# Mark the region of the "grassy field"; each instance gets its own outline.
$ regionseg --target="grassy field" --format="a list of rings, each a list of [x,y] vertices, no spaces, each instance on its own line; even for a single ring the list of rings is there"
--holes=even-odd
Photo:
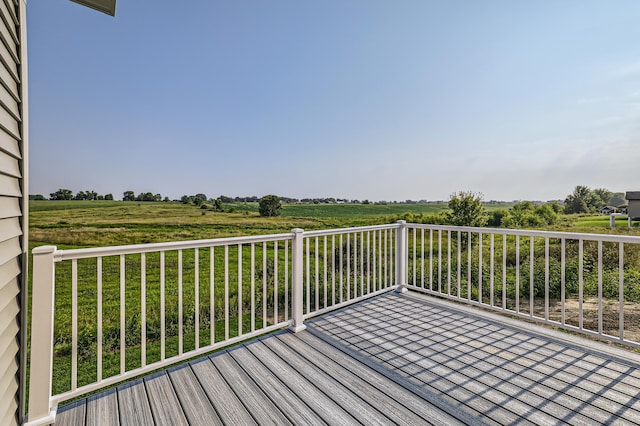
[[[284,205],[281,216],[276,218],[264,218],[259,216],[257,203],[234,204],[224,207],[228,210],[233,209],[232,213],[219,213],[177,203],[124,202],[120,201],[31,201],[30,206],[30,235],[31,247],[46,244],[56,245],[61,248],[102,246],[214,238],[228,236],[253,235],[287,232],[297,227],[309,230],[387,223],[397,220],[397,216],[408,212],[427,215],[446,211],[446,204],[424,204],[352,205],[346,204],[322,205]],[[490,210],[499,206],[489,205]]]
[[[284,233],[294,228],[309,230],[389,223],[408,213],[415,215],[430,215],[446,211],[446,204],[332,205],[285,205],[279,218],[262,218],[257,212],[257,203],[227,205],[225,214],[176,203],[163,203],[104,201],[32,201],[30,205],[30,248],[52,244],[60,249],[203,239],[233,236]],[[93,382],[96,374],[96,260],[78,261],[80,277],[79,288],[81,299],[79,333],[79,384]],[[58,264],[56,284],[56,314],[54,386],[57,392],[69,389],[70,365],[71,267],[68,262]],[[117,258],[105,258],[103,292],[103,360],[106,376],[117,372],[119,356],[119,267]],[[126,256],[126,300],[127,370],[140,364],[140,317],[141,277],[139,256]],[[157,255],[147,257],[146,317],[148,345],[146,354],[149,362],[159,359],[159,269]],[[626,221],[618,221],[615,231],[610,229],[608,216],[586,216],[563,216],[552,230],[595,233],[640,234],[638,226],[628,231]],[[185,309],[183,313],[185,350],[190,350],[194,343],[194,277],[195,251],[184,251],[183,297]],[[167,254],[167,308],[175,307],[167,319],[167,355],[177,353],[178,293],[176,252]],[[200,322],[200,344],[208,345],[208,330],[212,325],[219,336],[224,330],[222,298],[217,298],[215,323]],[[207,277],[200,276],[199,300],[206,301],[210,297]],[[238,300],[250,300],[245,286],[242,295],[233,288],[230,294],[231,306],[238,306]],[[251,276],[248,247],[244,247],[243,277]],[[208,269],[208,249],[201,249],[200,267],[203,271]],[[224,274],[218,274],[213,285],[219,296],[224,285]],[[238,310],[231,310],[231,321],[246,320]],[[218,256],[215,261],[215,270],[222,271],[225,265]],[[202,319],[209,318],[208,306],[201,306]],[[273,310],[271,306],[258,304],[257,309],[261,312]],[[510,207],[503,204],[486,206],[488,210]],[[259,267],[254,274],[258,283],[263,276]],[[273,294],[273,281],[266,285],[268,294]],[[235,272],[230,270],[229,281],[236,282]],[[232,251],[230,260],[232,265],[238,255]],[[268,246],[268,257],[273,255],[273,246]],[[258,286],[255,295],[260,296],[262,289]],[[278,287],[282,291],[282,275]]]

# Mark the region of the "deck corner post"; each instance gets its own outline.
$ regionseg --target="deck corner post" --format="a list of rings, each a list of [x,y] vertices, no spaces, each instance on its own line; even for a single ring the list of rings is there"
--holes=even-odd
[[[25,425],[31,426],[54,423],[57,408],[52,405],[51,397],[52,387],[53,341],[55,278],[55,260],[56,246],[43,246],[33,249],[33,274],[30,366],[29,383],[29,405],[28,420]]]
[[[397,221],[396,238],[396,292],[401,293],[407,292],[408,270],[407,265],[408,261],[407,257],[408,249],[407,245],[408,243],[408,230],[406,221],[402,220]]]
[[[307,328],[303,321],[303,262],[303,256],[304,233],[303,229],[296,228],[292,230],[293,237],[292,242],[292,300],[291,304],[293,324],[289,328],[295,333],[302,331]]]

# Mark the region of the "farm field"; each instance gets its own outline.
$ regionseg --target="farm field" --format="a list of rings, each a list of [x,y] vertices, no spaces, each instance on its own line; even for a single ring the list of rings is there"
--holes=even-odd
[[[226,205],[225,209],[235,211],[222,213],[215,212],[177,203],[128,202],[118,201],[30,201],[30,249],[40,245],[55,245],[61,248],[75,248],[174,241],[287,232],[294,228],[310,230],[390,223],[407,214],[427,216],[447,211],[447,204],[389,204],[385,205],[341,204],[300,204],[284,205],[281,217],[265,218],[259,216],[257,203]],[[632,230],[628,230],[626,220],[618,219],[614,230],[609,228],[609,217],[601,215],[561,215],[560,221],[548,229],[556,231],[595,233],[615,233],[640,235],[640,228],[636,222]],[[485,204],[486,210],[508,209],[510,204]]]
[[[281,217],[265,218],[258,216],[256,203],[225,205],[225,214],[178,203],[162,203],[107,201],[32,201],[30,216],[30,248],[42,245],[55,245],[61,249],[216,238],[223,237],[285,233],[294,228],[310,230],[390,223],[407,214],[421,217],[446,211],[446,204],[332,205],[284,205]],[[80,317],[85,319],[79,326],[79,384],[95,381],[96,361],[96,264],[88,260],[78,262],[80,277],[78,284],[83,304],[80,308]],[[58,392],[69,388],[71,333],[70,317],[71,295],[71,269],[68,263],[57,268],[54,386]],[[102,360],[107,375],[118,371],[120,325],[119,316],[119,278],[118,259],[105,257],[103,292],[104,331]],[[127,288],[126,303],[127,369],[139,366],[140,346],[141,273],[139,256],[126,255],[126,281],[137,284]],[[159,359],[158,335],[160,324],[157,283],[160,272],[157,256],[147,256],[146,320],[146,334],[149,340],[145,355],[149,362]],[[195,295],[194,266],[199,255],[200,267],[205,272],[209,267],[209,252],[203,248],[198,255],[192,250],[184,252],[183,294],[185,306],[183,314],[185,349],[193,345],[195,333],[193,302]],[[640,234],[638,226],[628,231],[626,221],[619,220],[614,231],[610,229],[608,216],[564,216],[551,230],[596,233]],[[212,324],[203,321],[199,324],[200,344],[206,345],[211,325],[218,336],[224,333],[224,305],[222,299],[217,299]],[[167,306],[178,307],[178,278],[173,274],[177,267],[176,252],[167,254],[167,281]],[[167,354],[177,353],[177,313],[167,318]],[[249,257],[248,247],[244,247],[243,277],[256,277],[257,284],[262,280],[263,272],[259,266],[252,274],[250,264],[245,262]],[[230,310],[232,331],[241,317],[245,329],[262,327],[262,323],[249,324],[242,311]],[[251,298],[245,287],[242,293],[230,294],[232,307]],[[198,296],[200,300],[209,300],[209,285],[202,275]],[[270,324],[273,312],[273,306],[264,302],[258,308]],[[215,276],[214,287],[218,295],[224,286],[223,274]],[[271,259],[275,246],[256,247],[257,259],[263,249]],[[218,272],[224,269],[222,258],[216,257],[214,266]],[[507,297],[513,299],[514,283],[509,279]],[[486,205],[488,210],[507,209],[509,205]],[[274,284],[270,282],[265,286],[267,294],[274,294]],[[236,262],[239,253],[230,250],[230,262]],[[203,305],[202,318],[208,318],[210,314]],[[285,288],[282,282],[275,286],[276,293]],[[522,282],[527,282],[527,271],[522,269]],[[255,295],[260,295],[264,291],[258,284]],[[231,283],[237,280],[234,272],[229,275]],[[278,269],[285,270],[280,256]],[[593,287],[593,279],[589,278],[589,290]],[[636,281],[629,275],[629,283]],[[608,296],[615,298],[615,290]]]
[[[30,201],[30,247],[50,244],[65,248],[74,248],[200,239],[247,235],[254,235],[287,232],[294,228],[309,230],[388,223],[397,220],[398,216],[407,213],[429,215],[447,210],[446,204],[410,204],[366,205],[358,204],[310,205],[296,204],[283,206],[282,216],[274,218],[259,217],[257,203],[234,204],[225,206],[226,213],[215,212],[177,203],[125,202],[119,201]],[[488,209],[496,209],[498,205],[489,205]]]

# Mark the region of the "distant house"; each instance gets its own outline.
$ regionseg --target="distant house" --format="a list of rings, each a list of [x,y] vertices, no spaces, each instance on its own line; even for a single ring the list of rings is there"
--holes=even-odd
[[[605,215],[609,215],[613,213],[617,213],[618,211],[618,209],[616,207],[612,206],[605,206],[600,209],[600,213]]]

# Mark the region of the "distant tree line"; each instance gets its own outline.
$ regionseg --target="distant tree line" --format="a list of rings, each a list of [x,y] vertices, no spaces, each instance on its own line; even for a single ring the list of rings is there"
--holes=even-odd
[[[93,190],[79,191],[74,195],[73,190],[62,188],[50,194],[48,200],[87,200],[91,201],[96,200],[114,200],[113,194],[109,193],[103,195]],[[132,191],[124,191],[122,199],[124,201],[141,201],[156,202],[163,201],[167,202],[171,200],[167,197],[162,198],[161,194],[154,194],[150,192],[141,193],[137,195]],[[29,200],[46,200],[48,199],[41,194],[29,195]]]
[[[49,200],[113,200],[114,198],[112,194],[110,193],[102,195],[93,190],[81,191],[78,192],[74,195],[72,191],[68,189],[60,189],[50,194]],[[45,200],[46,198],[42,194],[38,194],[30,197],[30,199],[37,200]]]

